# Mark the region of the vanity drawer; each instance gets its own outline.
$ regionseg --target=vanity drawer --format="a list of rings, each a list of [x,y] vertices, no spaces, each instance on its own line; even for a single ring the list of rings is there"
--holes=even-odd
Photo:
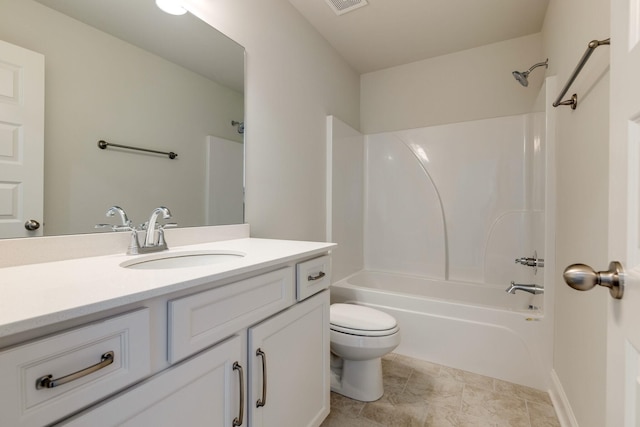
[[[240,330],[288,307],[295,302],[293,268],[288,267],[279,270],[174,300],[169,301],[168,358],[171,363],[178,361],[230,336]]]
[[[40,426],[48,424],[103,398],[131,384],[148,375],[150,371],[149,338],[149,309],[141,309],[25,344],[0,352],[0,377],[2,381],[0,388],[0,409],[2,425],[13,426]]]
[[[297,278],[296,282],[297,298],[298,302],[329,287],[331,278],[331,257],[327,255],[296,264]]]

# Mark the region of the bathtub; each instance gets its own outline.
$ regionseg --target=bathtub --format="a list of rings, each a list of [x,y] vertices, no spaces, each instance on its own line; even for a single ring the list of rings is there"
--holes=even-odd
[[[401,354],[543,390],[548,390],[551,368],[551,352],[552,332],[542,310],[543,296],[522,292],[507,294],[504,287],[436,280],[420,277],[371,271],[362,271],[335,283],[330,287],[332,302],[350,302],[369,306],[393,315],[399,323],[402,340],[395,352]]]

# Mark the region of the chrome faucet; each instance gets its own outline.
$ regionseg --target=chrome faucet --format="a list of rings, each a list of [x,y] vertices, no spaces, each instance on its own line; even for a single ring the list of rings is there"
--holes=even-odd
[[[121,207],[117,206],[113,206],[107,210],[106,215],[108,217],[112,217],[116,215],[116,213],[120,216],[122,224],[122,226],[129,227],[130,227],[132,223],[127,216],[126,212]]]
[[[104,228],[109,227],[114,231],[131,231],[131,237],[129,245],[127,249],[127,255],[134,255],[154,252],[168,249],[164,236],[164,229],[177,226],[177,223],[168,223],[161,225],[157,225],[157,219],[161,214],[164,220],[171,218],[171,213],[168,208],[162,206],[154,209],[148,221],[140,226],[134,226],[124,210],[118,206],[113,206],[106,211],[106,217],[112,217],[118,214],[122,223],[121,225],[105,224],[96,224],[94,228]],[[138,235],[139,230],[146,230],[144,245],[140,246]]]
[[[532,294],[544,294],[544,287],[539,285],[531,284],[517,284],[512,280],[510,286],[506,289],[506,293],[515,294],[517,290],[528,292]]]
[[[108,217],[114,217],[117,213],[120,217],[122,223],[121,225],[103,224],[96,224],[94,228],[101,228],[110,227],[112,230],[117,232],[122,231],[130,231],[131,233],[130,243],[127,249],[127,254],[130,255],[139,253],[140,246],[138,240],[138,234],[137,236],[138,229],[134,226],[132,222],[128,217],[124,209],[118,206],[112,206],[107,210],[106,215]]]
[[[173,223],[162,225],[157,225],[157,220],[160,214],[164,220],[172,217],[170,210],[167,208],[162,206],[153,210],[153,211],[148,221],[143,225],[143,229],[146,229],[146,234],[144,244],[140,249],[140,253],[149,252],[153,252],[168,249],[164,237],[164,227],[171,227],[177,225]]]
[[[112,206],[107,210],[105,215],[108,217],[114,217],[117,213],[120,217],[121,221],[121,225],[105,224],[96,224],[94,228],[103,228],[110,227],[114,231],[128,231],[132,226],[132,221],[128,217],[125,211],[121,207],[117,206]]]

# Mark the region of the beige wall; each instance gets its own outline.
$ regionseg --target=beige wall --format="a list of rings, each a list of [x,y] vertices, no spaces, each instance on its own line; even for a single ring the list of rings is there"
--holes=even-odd
[[[541,46],[541,34],[535,34],[404,65],[362,75],[361,82],[361,131],[366,134],[505,116],[530,112],[544,77],[543,68],[531,73],[529,88],[521,87],[510,74],[515,70],[525,70],[536,63],[544,61]]]
[[[1,0],[0,39],[43,54],[45,58],[45,168],[44,225],[45,235],[94,232],[94,224],[108,221],[103,215],[112,204],[123,206],[136,223],[144,222],[154,207],[164,205],[171,208],[176,222],[183,226],[205,224],[205,155],[207,134],[242,141],[229,121],[243,117],[243,95],[194,73],[34,2],[25,0]],[[177,152],[179,160],[173,161],[168,158],[98,149],[97,141],[101,139],[116,143]]]
[[[246,220],[251,224],[252,236],[290,239],[325,240],[326,116],[331,114],[340,118],[355,128],[359,128],[359,76],[328,44],[286,0],[239,1],[235,0],[188,0],[196,14],[244,46],[247,52],[246,129]]]
[[[567,107],[557,108],[557,260],[555,306],[554,368],[580,427],[601,427],[605,425],[606,335],[608,292],[578,292],[565,285],[561,276],[563,269],[569,264],[579,262],[588,264],[599,270],[607,267],[608,133],[609,76],[607,67],[609,47],[599,47],[589,61],[569,94],[577,92],[580,98],[578,107],[574,112]],[[578,0],[550,1],[543,30],[543,51],[550,61],[549,74],[557,74],[559,89],[564,85],[591,40],[609,38],[609,0],[597,0],[586,2]]]

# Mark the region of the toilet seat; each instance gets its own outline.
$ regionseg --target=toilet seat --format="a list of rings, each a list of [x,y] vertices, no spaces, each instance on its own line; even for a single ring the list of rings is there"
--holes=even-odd
[[[397,326],[394,328],[386,330],[374,331],[355,329],[347,328],[338,326],[331,324],[330,327],[331,331],[342,333],[350,335],[366,337],[373,337],[386,336],[391,335],[396,333],[400,330]]]
[[[395,318],[383,312],[367,307],[354,304],[344,304],[339,303],[330,305],[330,329],[334,331],[351,335],[375,337],[378,336],[387,336],[396,333],[399,329]]]

